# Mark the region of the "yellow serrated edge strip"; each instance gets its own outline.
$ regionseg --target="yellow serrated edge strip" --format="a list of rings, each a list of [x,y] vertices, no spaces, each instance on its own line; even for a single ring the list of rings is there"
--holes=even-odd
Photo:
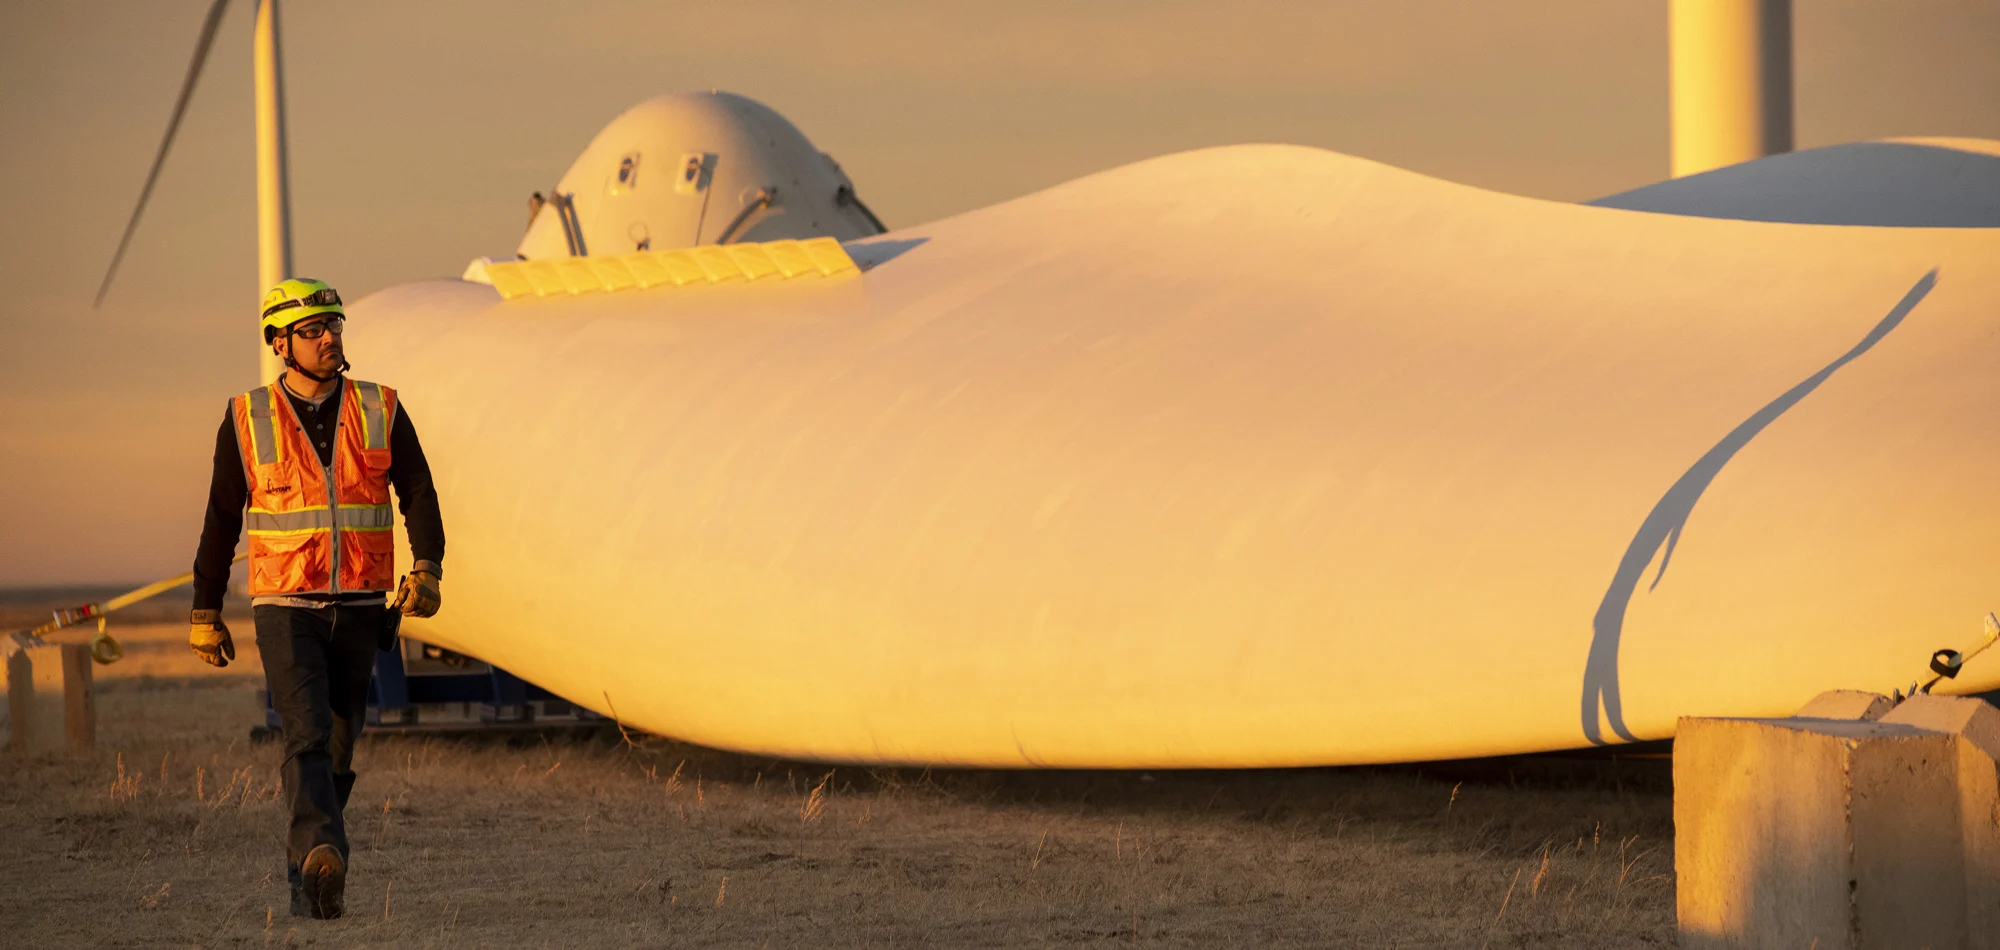
[[[532,261],[493,262],[485,268],[491,282],[504,299],[559,296],[740,280],[753,281],[768,277],[792,278],[809,275],[832,276],[859,269],[837,239],[823,237],[806,240],[783,240],[750,244],[714,245],[663,251]]]
[[[521,268],[527,277],[535,293],[539,296],[547,296],[566,291],[561,280],[559,269],[554,261],[531,261],[522,263]]]
[[[558,260],[556,264],[564,289],[571,294],[578,294],[602,290],[602,285],[587,257]]]

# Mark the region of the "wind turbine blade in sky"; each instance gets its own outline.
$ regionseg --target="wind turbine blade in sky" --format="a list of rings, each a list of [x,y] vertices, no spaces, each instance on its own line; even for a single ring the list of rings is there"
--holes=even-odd
[[[99,306],[106,295],[138,224],[167,156],[203,68],[227,4],[227,0],[214,0],[209,9],[170,120],[140,195],[93,303],[93,309]]]

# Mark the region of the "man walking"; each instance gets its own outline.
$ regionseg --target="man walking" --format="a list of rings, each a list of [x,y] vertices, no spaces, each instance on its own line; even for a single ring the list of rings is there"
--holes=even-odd
[[[397,612],[426,618],[438,611],[444,536],[431,474],[409,416],[392,388],[347,378],[342,337],[345,316],[337,292],[319,280],[287,279],[268,292],[260,309],[264,339],[288,367],[278,380],[232,399],[217,436],[206,518],[196,558],[190,645],[208,663],[223,668],[236,654],[220,614],[236,543],[248,514],[249,584],[258,646],[285,743],[281,779],[291,816],[287,856],[294,916],[340,917],[349,852],[342,813],[356,778],[350,767],[376,654],[395,644]],[[395,487],[415,563],[395,586],[389,487]],[[391,586],[397,587],[393,604],[384,605]]]

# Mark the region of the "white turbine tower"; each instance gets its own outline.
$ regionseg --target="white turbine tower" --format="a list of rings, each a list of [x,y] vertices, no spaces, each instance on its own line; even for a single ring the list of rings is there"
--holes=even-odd
[[[278,0],[259,0],[254,31],[254,69],[256,124],[258,230],[258,295],[293,274],[290,224],[288,156],[283,94],[282,56],[280,47]],[[284,367],[268,346],[264,346],[259,335],[259,382],[275,380]]]
[[[1793,148],[1791,0],[1671,0],[1669,29],[1670,67],[1671,176],[1677,178],[1789,151]]]

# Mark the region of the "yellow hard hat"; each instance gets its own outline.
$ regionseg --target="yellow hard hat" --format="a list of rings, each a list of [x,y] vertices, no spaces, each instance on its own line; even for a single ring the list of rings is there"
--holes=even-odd
[[[323,281],[306,278],[293,278],[281,281],[266,294],[260,308],[263,333],[267,343],[280,330],[308,317],[328,313],[344,317],[341,301],[336,291]]]

